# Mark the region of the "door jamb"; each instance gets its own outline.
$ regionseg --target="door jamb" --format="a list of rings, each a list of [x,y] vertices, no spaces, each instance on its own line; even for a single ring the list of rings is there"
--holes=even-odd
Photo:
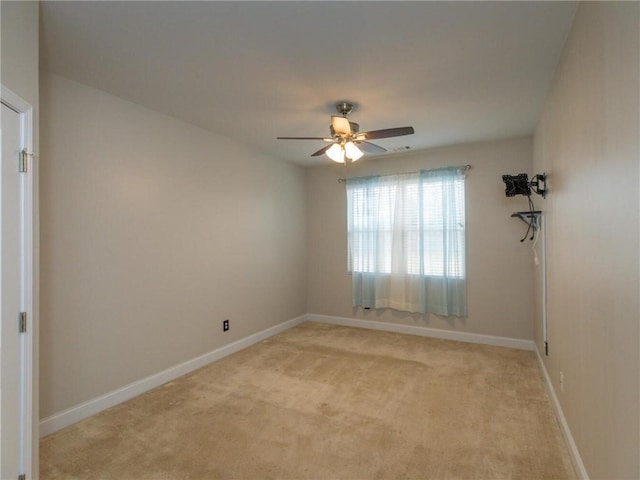
[[[0,101],[20,115],[20,147],[30,154],[27,172],[21,175],[21,244],[24,250],[21,260],[22,291],[21,296],[21,311],[27,312],[27,331],[21,338],[23,356],[21,378],[23,385],[21,402],[25,407],[22,421],[23,437],[21,464],[27,479],[38,478],[38,472],[39,418],[37,405],[38,391],[38,318],[37,311],[34,307],[37,303],[34,299],[34,245],[35,235],[34,212],[37,184],[34,180],[37,176],[37,164],[33,149],[33,106],[4,86],[0,85]]]

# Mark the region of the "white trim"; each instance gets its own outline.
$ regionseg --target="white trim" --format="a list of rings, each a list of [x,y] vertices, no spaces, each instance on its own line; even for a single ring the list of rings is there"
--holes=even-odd
[[[38,329],[38,320],[34,307],[34,266],[33,262],[34,246],[34,196],[37,185],[34,181],[36,169],[35,155],[30,155],[28,172],[21,174],[21,197],[20,202],[21,236],[20,243],[23,250],[21,256],[21,274],[22,280],[20,305],[21,311],[27,312],[27,332],[21,336],[21,346],[22,356],[20,377],[21,381],[21,402],[24,407],[21,423],[23,445],[21,447],[21,468],[27,478],[37,477],[38,463],[38,409],[34,407],[34,399],[38,394],[38,386],[34,379],[38,377],[36,355],[34,344]],[[20,124],[20,148],[33,154],[33,106],[3,85],[0,85],[0,101],[19,114]]]
[[[307,321],[311,321],[344,326],[377,330],[443,339],[518,349],[525,350],[535,350],[535,343],[531,340],[520,339],[446,330],[425,327],[406,325],[344,317],[333,316],[314,314],[306,314]]]
[[[561,406],[541,355],[536,344],[535,350],[541,371],[544,378],[544,382],[553,405],[554,410],[564,438],[568,447],[573,466],[576,473],[581,480],[589,480],[588,474],[572,435]]]
[[[18,113],[22,113],[33,109],[32,105],[27,102],[9,89],[3,85],[0,85],[0,95],[3,103],[7,105]],[[30,136],[25,136],[25,143],[31,143],[32,139],[32,135],[28,135]]]
[[[187,361],[103,395],[50,416],[40,421],[40,438],[48,435],[134,397],[205,366],[291,328],[305,321],[305,314],[256,333],[237,341]]]
[[[25,387],[23,391],[24,419],[25,433],[24,437],[23,464],[26,478],[36,477],[33,470],[35,461],[33,444],[38,438],[37,424],[38,420],[38,412],[34,408],[34,382],[35,374],[34,340],[37,330],[37,320],[34,307],[34,277],[33,254],[34,222],[34,171],[36,160],[35,155],[29,155],[28,160],[28,171],[22,174],[22,197],[21,201],[22,215],[22,235],[23,255],[22,262],[23,282],[22,311],[27,312],[27,320],[28,328],[26,333],[23,337],[23,379]],[[33,107],[21,112],[23,143],[22,147],[29,153],[33,153]]]
[[[547,290],[548,286],[547,277],[547,239],[546,228],[547,226],[545,214],[541,212],[540,216],[539,233],[543,235],[542,248],[542,307],[543,340],[548,351],[548,344],[549,340],[548,335],[548,326],[547,303]]]

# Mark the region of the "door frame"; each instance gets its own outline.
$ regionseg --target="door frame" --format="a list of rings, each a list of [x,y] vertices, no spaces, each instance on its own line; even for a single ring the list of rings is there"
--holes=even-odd
[[[29,152],[27,172],[21,174],[21,206],[21,243],[23,250],[21,257],[21,311],[27,312],[27,332],[21,336],[22,361],[20,374],[22,385],[22,395],[21,402],[24,407],[21,423],[23,444],[21,446],[22,455],[20,461],[23,471],[27,479],[38,478],[38,467],[39,417],[37,404],[38,394],[38,313],[34,293],[35,287],[34,248],[37,244],[34,208],[37,204],[37,164],[33,149],[34,139],[33,106],[4,86],[0,84],[0,99],[2,103],[19,114],[20,124],[20,148]]]

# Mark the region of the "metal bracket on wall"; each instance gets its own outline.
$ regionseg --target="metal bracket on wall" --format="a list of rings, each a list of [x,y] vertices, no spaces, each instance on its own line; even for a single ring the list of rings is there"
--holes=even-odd
[[[533,229],[539,229],[539,218],[543,211],[537,211],[522,211],[513,213],[510,217],[515,217],[519,218],[528,225],[532,225]]]

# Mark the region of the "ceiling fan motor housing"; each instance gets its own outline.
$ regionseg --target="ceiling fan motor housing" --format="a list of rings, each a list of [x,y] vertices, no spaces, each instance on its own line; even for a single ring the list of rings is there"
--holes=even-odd
[[[349,122],[351,129],[352,136],[358,133],[359,131],[359,124],[354,122]],[[338,135],[335,131],[333,125],[329,125],[331,136],[335,138],[340,137],[344,137],[344,135]]]
[[[354,104],[345,101],[337,103],[336,105],[336,109],[341,115],[345,116],[349,114],[353,110],[354,106]]]

